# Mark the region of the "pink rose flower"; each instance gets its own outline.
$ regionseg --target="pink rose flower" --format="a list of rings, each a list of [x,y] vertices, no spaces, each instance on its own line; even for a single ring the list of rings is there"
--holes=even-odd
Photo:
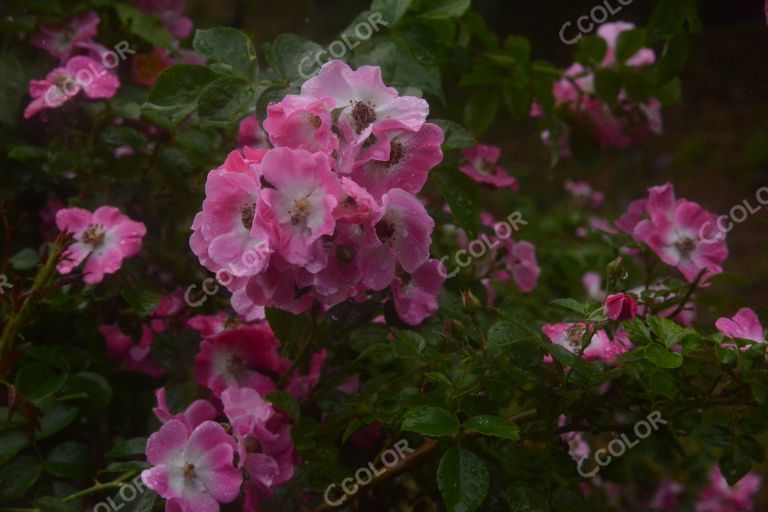
[[[750,512],[755,511],[753,497],[760,489],[762,485],[762,477],[754,473],[749,473],[733,486],[729,486],[721,472],[719,466],[715,465],[710,474],[710,485],[699,493],[698,502],[695,508],[695,512]]]
[[[505,265],[513,280],[522,293],[531,293],[536,287],[541,270],[537,261],[535,247],[530,242],[524,241],[516,241],[510,238],[501,239],[503,245],[506,249],[506,254],[504,258]]]
[[[438,308],[438,300],[445,278],[440,271],[440,261],[432,259],[424,263],[411,274],[405,274],[400,277],[395,277],[391,284],[395,309],[401,319],[410,325],[418,325],[426,318],[434,314]]]
[[[610,339],[604,330],[600,330],[593,334],[588,343],[584,345],[585,323],[560,323],[558,324],[545,324],[542,328],[542,332],[554,343],[563,347],[571,353],[579,354],[587,361],[599,359],[611,364],[620,355],[630,350],[633,346],[626,332],[622,330],[617,331],[614,340]],[[545,360],[551,360],[551,356],[546,356]]]
[[[759,319],[753,310],[749,308],[742,308],[732,318],[722,317],[717,320],[715,325],[718,330],[728,338],[750,340],[759,343],[767,343],[764,329]]]
[[[244,117],[241,121],[240,120],[236,139],[236,143],[239,148],[246,146],[257,148],[266,146],[266,136],[259,124],[259,122],[255,114]]]
[[[155,490],[161,497],[172,502],[176,509],[182,512],[219,512],[221,503],[229,503],[235,500],[239,494],[243,478],[242,473],[234,467],[233,462],[236,444],[234,439],[226,433],[221,425],[212,421],[205,421],[190,432],[186,425],[172,418],[162,426],[160,430],[149,437],[146,451],[147,459],[153,467],[142,472],[142,479],[148,488]]]
[[[347,64],[339,60],[333,60],[323,65],[318,74],[304,83],[301,89],[301,95],[316,100],[331,98],[333,103],[332,110],[341,109],[339,116],[339,126],[347,144],[355,147],[363,144],[377,125],[388,120],[398,121],[400,125],[411,131],[418,131],[424,123],[429,109],[427,102],[422,99],[409,96],[400,97],[395,89],[384,84],[381,75],[381,69],[376,66],[362,66],[354,71]]]
[[[153,412],[160,422],[164,424],[172,420],[177,421],[185,425],[190,433],[198,426],[207,421],[214,420],[218,414],[216,408],[209,402],[205,400],[197,400],[190,404],[185,411],[175,414],[171,413],[167,404],[165,388],[158,388],[155,393],[157,405],[153,410]]]
[[[684,199],[676,200],[672,184],[649,188],[650,195],[645,207],[650,219],[641,221],[634,227],[634,238],[645,243],[667,264],[678,268],[690,283],[703,271],[702,281],[723,271],[722,265],[728,254],[728,249],[716,225],[716,215],[704,210],[697,204]]]
[[[100,21],[98,14],[93,11],[86,11],[66,19],[57,25],[41,27],[40,33],[29,40],[33,46],[44,50],[57,59],[64,61],[71,55],[74,48],[78,43],[87,43],[97,34]]]
[[[170,34],[175,39],[183,39],[190,35],[194,26],[192,20],[182,15],[184,8],[184,0],[132,0],[133,4],[140,9],[148,13],[156,15],[162,22]]]
[[[78,208],[61,209],[56,214],[56,224],[61,231],[71,233],[75,241],[65,250],[57,267],[58,273],[67,274],[85,260],[83,281],[92,285],[101,282],[105,274],[115,273],[121,268],[123,260],[140,252],[142,239],[147,232],[143,223],[134,221],[122,214],[116,207],[103,206],[92,212]]]
[[[109,356],[122,361],[122,368],[129,371],[141,372],[156,378],[164,374],[165,370],[152,360],[150,356],[150,349],[154,336],[149,326],[143,324],[141,340],[135,345],[132,338],[121,331],[115,323],[114,325],[103,325],[99,327],[99,331],[105,339]]]
[[[195,358],[195,374],[199,384],[210,389],[218,398],[227,387],[250,387],[264,395],[276,390],[273,378],[279,375],[281,362],[278,352],[279,342],[266,323],[251,326],[226,330],[209,339],[202,340],[200,351]]]
[[[517,179],[508,175],[507,171],[497,164],[501,154],[501,150],[499,147],[480,144],[472,147],[463,149],[462,154],[468,164],[460,167],[459,169],[479,183],[487,184],[497,188],[509,188],[514,191],[519,191],[519,185]]]
[[[637,301],[631,296],[625,293],[617,293],[606,296],[604,307],[605,313],[608,318],[615,321],[633,320],[637,317],[638,309]]]
[[[332,98],[328,97],[316,99],[298,95],[287,95],[278,103],[270,104],[267,109],[267,117],[264,123],[264,130],[268,133],[270,142],[276,147],[285,147],[293,149],[302,149],[312,152],[321,152],[330,154],[338,148],[338,139],[332,130],[331,112],[335,106]]]
[[[56,68],[49,72],[44,80],[31,80],[29,86],[29,94],[32,98],[32,102],[27,106],[24,112],[24,118],[28,119],[44,109],[57,108],[76,95],[81,91],[90,99],[104,99],[111,98],[120,86],[118,78],[113,74],[107,71],[101,63],[84,56],[75,56],[68,60],[63,67]]]

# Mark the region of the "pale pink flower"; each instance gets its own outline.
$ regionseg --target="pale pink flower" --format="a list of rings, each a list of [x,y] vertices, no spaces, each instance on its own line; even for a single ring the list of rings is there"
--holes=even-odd
[[[680,495],[682,495],[686,488],[681,484],[675,481],[665,480],[661,482],[648,506],[661,512],[677,512],[679,509]]]
[[[254,113],[242,119],[239,124],[236,141],[237,147],[249,146],[255,148],[266,146],[266,136],[259,124],[258,119]]]
[[[354,71],[347,64],[339,60],[333,60],[323,65],[319,73],[302,85],[301,95],[314,100],[331,98],[333,102],[333,109],[341,109],[338,119],[340,128],[347,143],[353,146],[361,145],[371,134],[374,127],[378,124],[391,119],[400,122],[407,130],[418,131],[424,123],[429,110],[426,100],[409,96],[399,96],[396,89],[385,85],[381,76],[381,69],[377,66],[362,66]]]
[[[60,209],[56,214],[56,224],[61,231],[71,233],[75,240],[64,252],[56,269],[62,274],[67,274],[85,260],[83,281],[92,285],[101,282],[105,274],[115,273],[121,268],[123,260],[140,252],[142,239],[147,232],[143,223],[134,221],[122,214],[116,207],[103,206],[92,212],[79,208]]]
[[[602,277],[599,273],[590,271],[584,274],[581,281],[588,297],[593,300],[602,301],[605,299],[606,294],[602,287]]]
[[[310,261],[309,245],[323,235],[329,235],[334,232],[335,220],[332,214],[341,196],[341,185],[336,175],[331,171],[329,157],[323,153],[311,153],[304,150],[294,150],[287,148],[275,148],[266,153],[262,162],[263,177],[273,188],[264,188],[261,193],[261,200],[258,205],[258,223],[264,231],[271,233],[272,243],[286,260],[290,263],[302,265]]]
[[[113,74],[107,71],[101,63],[84,56],[75,56],[68,60],[63,67],[56,68],[49,72],[44,80],[32,80],[29,84],[29,94],[32,98],[32,102],[27,106],[24,112],[24,118],[28,119],[44,109],[57,108],[82,91],[88,99],[104,99],[111,98],[120,86],[118,78]]]
[[[617,331],[615,337],[612,341],[604,330],[599,330],[593,334],[586,346],[583,341],[586,333],[584,323],[560,323],[556,324],[545,324],[542,328],[542,332],[554,343],[561,346],[572,353],[580,355],[586,360],[602,360],[611,364],[618,356],[630,350],[633,346],[626,332],[622,330]],[[544,360],[551,360],[547,356]]]
[[[372,135],[375,140],[369,147],[365,148],[354,164],[352,176],[357,183],[366,188],[373,197],[379,199],[388,191],[394,188],[398,188],[413,194],[418,193],[426,182],[429,170],[439,163],[443,157],[441,146],[444,137],[441,127],[427,122],[417,131],[413,131],[396,122],[386,122],[375,127]]]
[[[142,336],[138,344],[134,344],[132,338],[121,331],[115,323],[114,325],[101,325],[98,330],[104,338],[109,356],[122,362],[121,367],[126,370],[145,373],[153,377],[160,377],[165,371],[150,358],[150,348],[154,336],[148,325],[142,326]]]
[[[218,414],[216,408],[209,402],[205,400],[197,400],[188,406],[184,412],[174,414],[170,412],[167,402],[165,388],[160,388],[155,391],[157,406],[153,408],[153,412],[160,422],[164,424],[172,420],[180,422],[185,425],[190,433],[198,426],[207,421],[214,420]]]
[[[754,496],[760,489],[762,485],[762,477],[754,473],[748,473],[733,486],[729,486],[719,467],[715,465],[710,474],[710,485],[699,493],[697,505],[694,512],[754,512]]]
[[[432,259],[424,263],[412,273],[396,277],[392,280],[391,287],[395,309],[401,320],[410,325],[418,325],[426,318],[434,314],[438,308],[438,300],[445,278],[439,269],[440,261]]]
[[[299,95],[286,95],[281,102],[270,104],[267,109],[267,117],[264,122],[264,129],[267,133],[273,146],[295,149],[302,149],[312,152],[320,151],[329,154],[338,148],[338,139],[332,130],[331,112],[334,107],[334,101],[329,97],[315,99]]]
[[[178,510],[182,512],[219,512],[221,503],[229,503],[235,500],[239,494],[243,478],[242,473],[233,466],[236,442],[220,424],[210,421],[203,422],[190,432],[185,424],[172,418],[162,426],[160,430],[149,437],[146,452],[148,461],[154,466],[142,472],[142,479],[149,488],[155,490],[162,498],[173,501]]]
[[[66,60],[71,54],[76,44],[89,42],[97,33],[100,20],[98,14],[93,11],[86,11],[64,20],[60,23],[52,26],[44,26],[40,28],[40,33],[30,39],[30,43],[34,46],[44,50],[54,57],[62,61]]]
[[[728,250],[716,225],[716,215],[704,210],[697,204],[684,199],[676,200],[672,184],[649,188],[650,195],[645,207],[651,219],[639,222],[634,229],[634,236],[637,240],[645,243],[667,264],[678,268],[690,283],[703,271],[702,282],[713,275],[723,272],[722,264],[727,257]]]
[[[520,290],[524,293],[531,293],[536,287],[541,270],[537,261],[535,247],[530,242],[524,241],[516,241],[510,238],[501,239],[502,244],[506,249],[504,260],[507,271],[511,274],[513,280]]]
[[[715,324],[717,329],[728,338],[750,340],[759,343],[766,343],[766,338],[764,329],[759,319],[753,310],[749,308],[741,308],[732,318],[722,317],[717,320]]]
[[[184,8],[184,0],[132,0],[132,3],[145,12],[156,15],[162,22],[170,34],[175,39],[184,39],[192,32],[193,26],[193,21],[182,15]]]
[[[497,188],[509,188],[514,191],[519,190],[519,185],[517,179],[510,176],[505,169],[497,164],[501,154],[501,148],[494,146],[479,144],[472,147],[466,148],[462,150],[462,155],[469,164],[463,165],[458,169],[480,183],[487,184]]]
[[[211,338],[203,340],[200,346],[200,351],[195,358],[196,367],[195,372],[197,380],[201,385],[210,389],[215,396],[219,397],[226,387],[250,387],[265,395],[275,389],[274,378],[278,376],[281,362],[278,353],[279,342],[266,323],[232,329],[224,331]]]
[[[594,190],[590,184],[585,181],[575,181],[568,178],[564,183],[565,190],[569,192],[574,200],[580,203],[587,203],[594,208],[598,208],[603,204],[604,198],[604,193]]]

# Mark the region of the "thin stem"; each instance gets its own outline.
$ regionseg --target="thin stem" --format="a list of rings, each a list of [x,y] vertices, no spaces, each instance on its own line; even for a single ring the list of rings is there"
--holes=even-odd
[[[282,375],[278,382],[277,388],[280,389],[284,386],[292,374],[302,361],[304,356],[312,341],[315,328],[315,315],[313,310],[310,315],[310,326],[307,330],[300,346],[298,354],[295,357],[288,371]]]
[[[10,351],[14,340],[27,318],[39,293],[47,283],[54,271],[56,265],[63,250],[66,245],[67,237],[60,235],[51,248],[47,260],[38,273],[29,292],[26,295],[18,311],[10,314],[0,338],[0,358]]]
[[[673,319],[685,309],[685,306],[695,291],[698,287],[707,269],[702,269],[698,274],[695,279],[691,284],[688,289],[683,299],[674,311],[669,315],[667,315],[667,318]]]

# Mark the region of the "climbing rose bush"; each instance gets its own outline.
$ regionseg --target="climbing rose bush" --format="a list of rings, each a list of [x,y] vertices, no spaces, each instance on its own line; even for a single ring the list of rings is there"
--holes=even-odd
[[[4,44],[0,50],[0,139],[4,172],[0,174],[0,512],[245,512],[350,510],[758,512],[767,508],[764,453],[768,426],[768,364],[762,282],[735,275],[752,240],[727,238],[719,208],[707,191],[673,179],[676,160],[659,147],[664,117],[679,125],[688,57],[698,47],[701,26],[696,1],[658,0],[647,20],[610,20],[582,38],[563,62],[548,63],[524,35],[495,33],[492,3],[475,10],[469,1],[375,1],[326,46],[287,32],[268,42],[238,9],[243,29],[207,26],[205,6],[176,0],[86,1],[73,4],[56,0],[3,5]]]

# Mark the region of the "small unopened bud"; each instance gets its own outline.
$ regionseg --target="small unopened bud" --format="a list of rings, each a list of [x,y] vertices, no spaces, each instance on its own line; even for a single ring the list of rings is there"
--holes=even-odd
[[[462,302],[464,307],[468,312],[472,312],[480,310],[482,308],[482,304],[478,298],[469,290],[464,290],[462,293]]]
[[[606,276],[609,281],[614,281],[623,280],[627,278],[627,272],[623,264],[623,260],[622,256],[618,256],[618,257],[609,263],[606,267]]]

